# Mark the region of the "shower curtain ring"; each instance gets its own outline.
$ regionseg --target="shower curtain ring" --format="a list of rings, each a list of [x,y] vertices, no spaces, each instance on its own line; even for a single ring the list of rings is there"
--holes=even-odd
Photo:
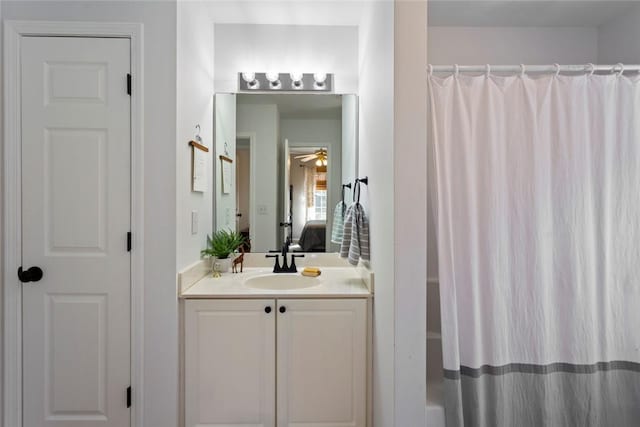
[[[557,63],[554,64],[555,70],[555,75],[556,77],[560,75],[560,65]]]
[[[588,63],[587,66],[587,70],[589,71],[588,76],[592,76],[593,75],[595,71],[595,67],[593,63]]]
[[[433,66],[432,64],[428,64],[428,76],[431,77],[433,76]]]
[[[525,76],[525,66],[524,64],[520,64],[520,76],[523,77]]]
[[[625,69],[624,64],[620,63],[617,63],[614,67],[612,71],[616,72],[615,71],[618,67],[619,69],[619,70],[616,74],[618,75],[616,76],[621,76],[623,73]]]
[[[459,74],[459,66],[458,64],[454,64],[454,76],[456,76],[456,78]]]
[[[491,68],[490,64],[486,64],[485,66],[486,72],[486,76],[489,77],[491,73]]]

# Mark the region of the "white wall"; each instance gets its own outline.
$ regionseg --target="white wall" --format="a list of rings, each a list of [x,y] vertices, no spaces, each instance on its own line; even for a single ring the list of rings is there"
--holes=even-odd
[[[154,2],[125,1],[121,2],[103,1],[3,1],[2,6],[3,19],[22,20],[90,21],[111,22],[138,22],[144,24],[144,132],[146,157],[144,161],[145,281],[144,288],[144,402],[136,402],[144,411],[145,426],[162,427],[173,427],[177,424],[178,392],[178,311],[176,280],[176,42],[176,5],[174,1]]]
[[[428,30],[429,35],[428,40],[429,63],[434,64],[518,64],[522,63],[529,64],[577,64],[596,61],[598,50],[598,28],[580,27],[567,28],[563,27],[437,27],[431,26]]]
[[[636,64],[640,63],[640,5],[633,12],[626,14],[619,18],[600,27],[599,32],[598,55],[598,62],[605,64],[614,64],[620,62],[630,64]]]
[[[328,148],[328,168],[327,217],[327,251],[334,252],[339,250],[338,245],[330,243],[330,236],[333,220],[333,209],[341,197],[340,188],[342,180],[342,167],[337,165],[342,165],[342,129],[341,120],[337,119],[281,119],[280,136],[282,140],[288,139],[291,147],[299,146],[303,147],[322,146]]]
[[[427,269],[425,263],[427,255],[427,227],[425,222],[427,205],[427,144],[427,80],[415,77],[425,75],[427,64],[427,1],[395,2],[394,55],[394,130],[393,158],[394,172],[393,180],[395,199],[394,225],[395,341],[395,426],[427,426],[426,411],[426,337]]]
[[[201,2],[179,2],[177,6],[177,117],[176,160],[177,200],[176,211],[177,267],[178,271],[200,259],[200,250],[206,247],[206,236],[212,232],[212,189],[213,129],[213,84],[214,80],[213,59],[213,26],[207,14],[207,10]],[[204,144],[210,148],[208,155],[209,191],[203,192],[192,192],[192,149],[187,143],[195,137],[196,127],[199,123],[201,129],[200,134]],[[199,220],[196,234],[191,233],[191,211],[197,211]]]
[[[359,29],[359,60],[360,68],[358,93],[360,98],[359,145],[359,175],[369,177],[369,186],[362,186],[362,202],[370,218],[371,267],[375,273],[375,289],[373,327],[373,415],[375,427],[391,427],[396,425],[394,420],[395,390],[394,364],[395,348],[394,330],[395,316],[394,270],[394,164],[393,135],[394,95],[393,87],[394,75],[394,3],[386,2],[371,2],[363,14]]]
[[[217,231],[222,230],[236,230],[236,223],[235,219],[236,207],[236,195],[235,165],[233,162],[230,166],[231,174],[231,181],[230,190],[228,194],[223,193],[223,182],[222,161],[219,156],[223,155],[235,160],[236,142],[236,94],[217,94],[215,98],[215,148],[214,153],[215,165],[214,174],[215,176],[214,185],[210,191],[213,191],[215,203],[215,228]]]
[[[4,305],[2,296],[4,292],[0,292],[0,362],[4,354],[4,349],[3,345],[4,341],[2,332],[4,329],[3,321],[1,319],[4,319],[4,313],[3,311]],[[3,154],[0,154],[0,200],[4,200],[4,159]],[[0,84],[0,129],[4,129],[3,94],[3,83]],[[0,241],[4,243],[4,235],[3,227],[4,222],[3,211],[4,210],[0,209]],[[3,405],[4,405],[3,387],[0,387],[0,420],[4,419]],[[4,28],[0,25],[0,58],[4,58],[3,54],[4,38],[3,40]],[[4,277],[4,262],[1,255],[0,258],[0,277]],[[4,384],[4,372],[0,364],[0,384]],[[2,1],[0,1],[0,24],[3,20]],[[0,66],[0,81],[3,82],[3,68],[5,67]],[[0,141],[3,141],[3,130],[0,134]]]
[[[428,62],[435,65],[458,64],[551,64],[555,63],[566,64],[598,63],[598,29],[587,27],[539,27],[535,28],[515,27],[435,27],[428,27]],[[428,277],[434,279],[438,277],[436,235],[431,193],[429,194],[427,214],[428,232]],[[430,193],[435,186],[430,185],[429,189]]]
[[[335,93],[354,93],[357,89],[358,65],[357,61],[358,49],[357,26],[340,26],[318,25],[313,26],[283,25],[215,24],[215,84],[216,92],[233,92],[237,90],[237,73],[243,71],[270,71],[289,72],[293,71],[308,72],[323,71],[335,74]]]
[[[353,183],[357,177],[358,169],[357,161],[358,151],[358,99],[357,95],[344,95],[342,98],[342,118],[341,122],[342,128],[342,184]],[[345,189],[345,197],[351,195],[350,189]]]
[[[251,208],[253,212],[251,228],[252,252],[266,252],[279,247],[277,233],[279,229],[278,208],[278,137],[279,117],[277,105],[246,105],[238,104],[237,109],[237,133],[250,133],[255,135],[255,141],[252,147],[252,155],[255,159],[251,184],[255,198],[251,202]],[[259,214],[262,205],[266,210],[265,214]]]

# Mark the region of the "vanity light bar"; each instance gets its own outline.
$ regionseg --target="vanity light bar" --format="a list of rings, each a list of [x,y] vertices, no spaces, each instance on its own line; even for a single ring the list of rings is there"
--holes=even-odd
[[[325,73],[269,73],[247,72],[240,72],[238,75],[238,82],[239,91],[246,92],[333,92],[333,75]]]

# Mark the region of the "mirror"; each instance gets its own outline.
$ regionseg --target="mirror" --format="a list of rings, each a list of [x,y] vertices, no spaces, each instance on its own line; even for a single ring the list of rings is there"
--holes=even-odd
[[[308,252],[339,252],[339,243],[331,241],[334,209],[342,197],[342,184],[352,183],[357,175],[357,129],[358,101],[356,95],[316,94],[304,94],[240,93],[236,94],[215,94],[215,109],[214,196],[215,200],[214,229],[236,230],[249,238],[250,252],[264,252],[281,249],[286,241],[291,251]],[[350,204],[352,196],[351,189],[345,189],[344,198]]]

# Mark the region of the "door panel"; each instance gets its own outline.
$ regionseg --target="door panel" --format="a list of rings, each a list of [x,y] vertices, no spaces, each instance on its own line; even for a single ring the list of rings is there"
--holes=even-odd
[[[214,427],[274,427],[275,420],[275,300],[186,300],[185,308],[185,427],[203,426]],[[269,314],[264,310],[269,306]]]
[[[278,427],[366,427],[366,300],[347,299],[341,300],[318,300],[278,300],[277,341],[277,401]]]
[[[288,237],[292,235],[291,223],[293,219],[291,213],[291,200],[290,177],[291,164],[290,153],[290,147],[288,139],[284,139],[283,160],[283,164],[284,168],[283,173],[284,178],[283,193],[283,201],[284,199],[283,212],[284,216],[282,221],[286,224],[290,224],[282,227],[283,233],[282,238],[282,242],[286,242]]]
[[[126,247],[127,233],[130,229],[130,98],[126,91],[126,77],[130,70],[130,45],[128,39],[45,37],[22,37],[21,44],[23,254],[22,263],[25,268],[35,265],[42,268],[44,275],[41,281],[23,284],[23,425],[30,427],[118,427],[130,425],[130,411],[126,406],[126,389],[130,383],[130,255]]]

